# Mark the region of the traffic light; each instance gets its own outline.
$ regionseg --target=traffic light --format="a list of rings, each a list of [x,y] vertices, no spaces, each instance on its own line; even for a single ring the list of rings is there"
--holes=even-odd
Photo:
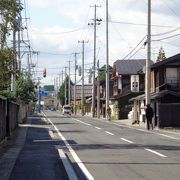
[[[46,72],[47,74],[46,69],[47,68],[44,68],[43,71],[43,77],[46,77]]]

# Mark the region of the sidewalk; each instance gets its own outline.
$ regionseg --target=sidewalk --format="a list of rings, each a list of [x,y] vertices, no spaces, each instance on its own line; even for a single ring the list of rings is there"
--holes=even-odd
[[[31,180],[41,180],[39,179],[48,180],[68,180],[67,174],[62,163],[62,161],[59,157],[58,150],[54,147],[57,145],[61,145],[61,141],[53,141],[49,134],[50,125],[49,125],[39,117],[30,117],[25,124],[20,124],[18,129],[13,135],[4,145],[0,147],[0,180],[18,180],[22,179]]]

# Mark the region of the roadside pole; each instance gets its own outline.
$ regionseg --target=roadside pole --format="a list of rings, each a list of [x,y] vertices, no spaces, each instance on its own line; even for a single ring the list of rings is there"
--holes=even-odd
[[[108,106],[109,108],[109,38],[108,33],[109,29],[108,24],[109,19],[108,15],[109,17],[108,12],[108,0],[106,0],[106,118],[108,121],[107,110]]]
[[[89,42],[87,41],[81,40],[83,41],[79,41],[77,42],[82,43],[82,74],[81,72],[82,76],[82,82],[81,97],[81,111],[82,109],[81,113],[83,117],[84,115],[84,107],[85,109],[84,104],[84,44]]]
[[[145,84],[146,82],[145,91],[146,105],[149,104],[150,104],[150,86],[151,80],[150,76],[151,76],[150,68],[151,54],[151,0],[148,0],[148,28],[147,43],[147,53],[146,66],[146,70],[145,79],[146,77],[145,81],[146,79]]]

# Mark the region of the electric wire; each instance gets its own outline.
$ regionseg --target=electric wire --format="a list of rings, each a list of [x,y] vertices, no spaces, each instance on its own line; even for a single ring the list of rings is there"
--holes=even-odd
[[[177,34],[173,35],[166,37],[158,39],[152,40],[152,42],[155,41],[160,41],[168,39],[173,38],[180,35],[180,34]]]
[[[122,59],[124,60],[134,52],[140,44],[144,41],[147,36],[144,36],[138,44]]]

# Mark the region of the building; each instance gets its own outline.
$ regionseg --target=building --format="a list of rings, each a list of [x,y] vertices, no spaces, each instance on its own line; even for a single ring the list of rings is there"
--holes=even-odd
[[[170,57],[156,63],[151,66],[151,106],[153,107],[154,111],[154,125],[156,125],[159,127],[168,127],[166,126],[180,127],[180,120],[178,119],[180,110],[180,54],[177,54],[177,55]],[[145,116],[144,112],[145,106],[145,97],[146,96],[142,95],[131,99],[134,103],[134,106],[138,113],[137,112],[137,117],[141,122],[143,116]]]
[[[84,86],[84,91],[85,105],[84,103],[85,107],[85,112],[86,114],[91,113],[92,97],[92,84],[87,84],[85,85]],[[78,110],[79,109],[81,108],[82,89],[82,85],[76,85],[76,102],[75,102]],[[74,105],[74,86],[72,86],[71,91],[71,105]]]
[[[145,66],[146,60],[144,59],[133,59],[129,60],[118,60],[114,62],[111,80],[113,81],[112,92],[112,97],[110,97],[111,103],[113,106],[114,114],[115,118],[120,119],[126,119],[130,110],[132,108],[129,102],[129,99],[140,94],[144,93],[145,87],[145,74],[143,70]]]

